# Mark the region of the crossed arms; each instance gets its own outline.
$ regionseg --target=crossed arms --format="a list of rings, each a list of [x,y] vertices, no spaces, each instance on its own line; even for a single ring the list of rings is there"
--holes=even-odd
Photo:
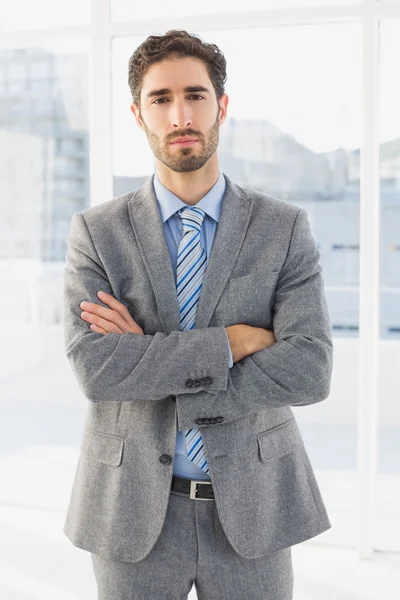
[[[273,342],[240,359],[228,370],[229,353],[224,327],[213,327],[183,331],[174,331],[168,335],[158,331],[155,335],[145,335],[126,310],[124,317],[127,330],[103,333],[90,328],[82,316],[81,302],[99,303],[98,291],[102,290],[111,296],[104,297],[101,306],[108,309],[112,300],[112,289],[92,241],[83,215],[77,212],[72,217],[64,281],[64,329],[65,351],[83,393],[91,401],[114,401],[159,400],[171,395],[176,395],[180,429],[193,426],[193,414],[198,411],[199,402],[209,414],[224,412],[226,422],[261,409],[293,405],[305,405],[323,400],[329,395],[333,354],[330,323],[319,262],[320,256],[311,233],[306,211],[300,208],[294,223],[288,252],[280,273],[275,294],[273,321]],[[185,384],[187,379],[211,374],[212,382],[206,389],[188,388]]]

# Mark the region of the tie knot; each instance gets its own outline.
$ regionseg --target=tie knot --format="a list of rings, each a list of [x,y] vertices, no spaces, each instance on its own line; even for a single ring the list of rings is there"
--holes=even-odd
[[[182,220],[183,230],[184,232],[193,230],[197,231],[201,230],[202,225],[205,215],[205,211],[200,208],[194,207],[185,207],[178,210],[177,213]]]

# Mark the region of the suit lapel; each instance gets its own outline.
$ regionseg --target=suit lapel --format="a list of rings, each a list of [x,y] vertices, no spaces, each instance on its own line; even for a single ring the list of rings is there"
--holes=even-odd
[[[154,191],[152,175],[137,191],[128,203],[129,217],[154,293],[163,330],[167,334],[180,329],[180,314],[173,269],[157,200]],[[226,189],[222,202],[220,215],[212,250],[204,276],[196,313],[195,328],[208,328],[213,312],[228,281],[244,240],[251,215],[253,204],[252,198],[236,185],[224,174],[226,181]]]

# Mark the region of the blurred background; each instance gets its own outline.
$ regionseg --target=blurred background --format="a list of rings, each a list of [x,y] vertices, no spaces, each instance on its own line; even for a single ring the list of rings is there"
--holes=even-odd
[[[220,130],[219,157],[221,170],[239,185],[254,188],[306,209],[319,250],[335,348],[331,395],[323,403],[294,409],[333,527],[318,537],[293,547],[294,600],[391,600],[400,596],[400,183],[400,87],[397,80],[400,51],[400,0],[256,0],[240,1],[206,0],[196,5],[178,0],[145,4],[126,0],[72,0],[68,2],[15,0],[6,6],[0,12],[0,354],[0,598],[11,600],[96,600],[96,587],[89,554],[72,546],[62,531],[77,460],[88,400],[81,394],[63,350],[63,278],[71,214],[140,187],[154,171],[153,155],[130,110],[131,98],[128,85],[128,58],[147,36],[180,27],[218,45],[227,59],[228,118]],[[188,598],[197,599],[194,588]]]

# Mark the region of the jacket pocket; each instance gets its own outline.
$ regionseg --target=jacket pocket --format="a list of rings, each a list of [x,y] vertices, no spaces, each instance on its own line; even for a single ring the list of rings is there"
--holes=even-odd
[[[260,459],[264,462],[281,457],[294,451],[304,444],[301,434],[296,421],[293,417],[292,419],[270,429],[264,431],[257,434],[257,438],[259,450]]]
[[[116,467],[120,465],[122,461],[124,443],[124,439],[121,437],[106,433],[93,430],[87,429],[84,434],[81,450],[84,457],[107,465]]]

